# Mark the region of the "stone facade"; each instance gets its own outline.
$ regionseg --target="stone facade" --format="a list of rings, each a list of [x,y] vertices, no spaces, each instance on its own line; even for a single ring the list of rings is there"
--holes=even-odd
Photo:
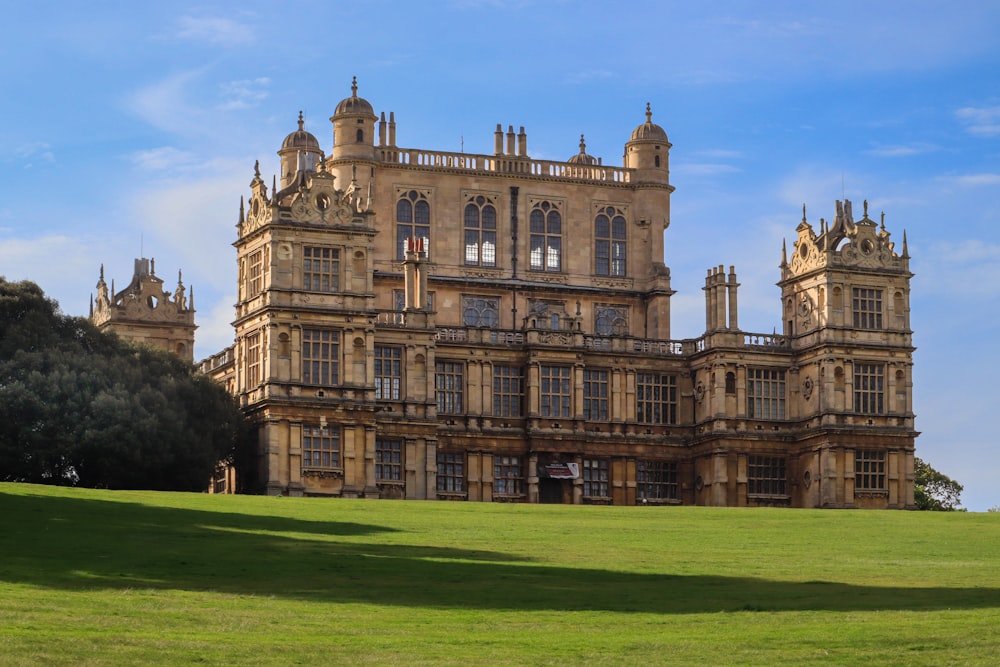
[[[96,299],[92,298],[89,318],[101,331],[111,331],[123,338],[174,353],[189,363],[193,363],[195,323],[195,311],[193,301],[193,293],[188,297],[179,272],[177,286],[173,293],[164,289],[164,281],[155,275],[155,263],[152,259],[142,258],[135,260],[133,277],[127,287],[117,292],[105,282],[103,265],[101,266]]]
[[[230,386],[257,428],[257,461],[253,469],[240,471],[248,487],[271,494],[413,499],[626,504],[900,508],[913,507],[912,345],[909,324],[909,262],[905,238],[898,251],[883,224],[853,217],[850,202],[838,202],[835,220],[815,230],[803,217],[791,250],[783,249],[780,267],[782,333],[756,334],[739,329],[736,269],[710,268],[705,280],[706,330],[698,339],[673,340],[670,333],[670,272],[663,262],[664,233],[670,223],[669,140],[648,109],[624,146],[623,166],[609,166],[586,153],[585,143],[565,162],[531,159],[525,131],[497,126],[490,156],[397,147],[395,114],[377,116],[355,85],[332,116],[333,146],[328,156],[302,124],[281,145],[281,176],[269,188],[256,168],[247,204],[241,203],[236,243],[239,283],[234,345],[202,366]]]

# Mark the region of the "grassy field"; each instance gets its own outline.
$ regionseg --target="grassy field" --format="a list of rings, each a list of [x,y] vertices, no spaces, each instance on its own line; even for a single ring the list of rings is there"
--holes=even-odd
[[[397,664],[402,665],[586,665],[677,664],[996,665],[1000,651],[1000,514],[723,509],[688,507],[597,507],[302,499],[78,490],[0,483],[0,665],[252,664],[257,665]]]

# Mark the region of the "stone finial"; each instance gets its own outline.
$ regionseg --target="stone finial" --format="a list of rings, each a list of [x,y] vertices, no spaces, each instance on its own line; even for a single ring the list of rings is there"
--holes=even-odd
[[[352,97],[355,98],[357,97],[357,79],[355,75],[353,78],[352,76],[352,84],[351,88],[352,92]]]
[[[304,118],[303,111],[301,110],[299,111],[298,122],[298,129],[299,131],[303,131],[304,127]]]
[[[651,118],[652,114],[651,109],[651,104],[647,101],[645,116],[646,114],[646,121],[647,123],[651,123]]]
[[[255,178],[260,178],[260,171],[259,160],[256,160],[255,163],[254,168],[254,172]]]

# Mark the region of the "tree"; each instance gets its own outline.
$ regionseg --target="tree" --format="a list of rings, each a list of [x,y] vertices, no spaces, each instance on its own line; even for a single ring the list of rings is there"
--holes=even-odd
[[[961,484],[935,469],[919,458],[915,458],[915,502],[917,510],[946,511],[953,511],[960,508],[960,495],[964,488]]]
[[[189,365],[168,353],[126,343],[113,335],[99,332],[87,319],[63,316],[55,302],[45,297],[41,289],[29,282],[11,283],[0,277],[0,480],[94,487],[172,490],[204,490],[218,461],[232,456],[243,418],[233,398]]]

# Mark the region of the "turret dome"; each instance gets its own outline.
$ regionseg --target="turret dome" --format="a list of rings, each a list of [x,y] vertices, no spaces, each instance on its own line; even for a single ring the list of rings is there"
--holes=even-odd
[[[581,134],[579,147],[581,152],[569,158],[567,162],[571,164],[590,165],[594,165],[598,164],[598,160],[594,157],[586,153],[586,147],[583,133]]]
[[[355,76],[352,80],[352,93],[351,97],[343,99],[337,106],[331,120],[339,117],[348,115],[353,116],[367,116],[376,117],[372,105],[365,99],[357,96],[357,80]]]
[[[300,110],[298,121],[298,129],[287,135],[282,144],[281,151],[290,150],[314,151],[319,152],[321,151],[319,142],[315,136],[309,132],[304,130],[304,119],[303,114]]]
[[[664,129],[651,121],[652,112],[649,103],[647,103],[646,110],[646,122],[636,128],[632,133],[630,141],[654,141],[668,143],[667,135]]]

